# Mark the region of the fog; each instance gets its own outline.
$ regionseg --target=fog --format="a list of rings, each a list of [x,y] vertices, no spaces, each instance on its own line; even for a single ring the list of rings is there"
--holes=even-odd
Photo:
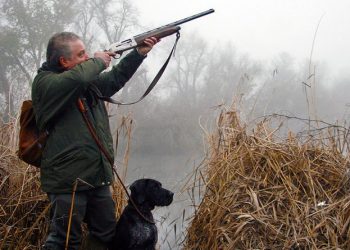
[[[289,0],[285,1],[269,0],[261,1],[257,0],[219,1],[210,0],[196,1],[179,0],[174,4],[159,0],[153,0],[147,1],[137,0],[136,4],[139,9],[141,24],[151,27],[155,27],[211,8],[215,9],[215,13],[202,19],[184,25],[182,30],[199,33],[208,43],[214,46],[222,46],[229,41],[238,48],[240,53],[249,55],[256,60],[264,61],[271,60],[274,56],[285,52],[290,54],[299,62],[309,58],[313,46],[313,60],[325,62],[332,70],[332,74],[338,75],[346,72],[349,66],[348,60],[350,53],[348,42],[350,38],[350,30],[348,30],[350,2],[345,0],[336,1],[326,0]]]
[[[119,107],[108,104],[113,135],[118,141],[116,156],[120,174],[126,168],[126,184],[143,177],[158,179],[176,194],[174,202],[167,208],[157,209],[155,213],[159,228],[161,249],[179,249],[188,220],[193,212],[191,176],[207,155],[206,134],[215,131],[216,118],[220,111],[234,103],[243,120],[252,125],[261,117],[273,114],[291,117],[290,129],[296,131],[306,129],[308,125],[295,118],[320,120],[330,123],[343,124],[349,120],[348,98],[350,74],[348,70],[350,53],[348,47],[350,33],[346,26],[350,21],[346,11],[350,9],[350,3],[343,1],[220,1],[177,1],[173,3],[157,0],[128,2],[123,0],[105,1],[77,1],[74,5],[67,1],[51,1],[62,4],[57,7],[53,5],[46,6],[43,1],[22,1],[15,2],[2,0],[1,18],[0,53],[1,102],[0,113],[5,121],[16,115],[20,102],[30,97],[30,84],[39,65],[43,62],[47,41],[54,32],[64,30],[74,31],[81,36],[90,52],[104,49],[111,43],[211,8],[216,9],[214,13],[183,25],[181,31],[181,37],[174,56],[160,81],[151,93],[137,105]],[[164,39],[153,49],[133,78],[114,98],[125,102],[137,100],[143,93],[169,54],[174,41],[173,36]],[[124,127],[120,127],[127,117],[129,131]],[[45,17],[41,16],[40,7],[45,7]],[[38,20],[51,20],[52,22],[42,22]],[[195,192],[196,199],[200,196]]]

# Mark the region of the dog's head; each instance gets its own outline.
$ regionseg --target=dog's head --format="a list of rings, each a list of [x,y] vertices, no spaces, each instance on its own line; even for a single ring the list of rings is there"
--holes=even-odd
[[[166,189],[162,188],[162,184],[158,181],[151,179],[139,179],[134,182],[130,187],[131,193],[131,199],[139,205],[143,207],[147,207],[152,210],[156,206],[166,206],[170,205],[173,200],[173,192]]]

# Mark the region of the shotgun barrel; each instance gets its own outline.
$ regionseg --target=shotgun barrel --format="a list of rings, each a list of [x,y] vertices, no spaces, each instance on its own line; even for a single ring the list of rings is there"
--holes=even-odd
[[[180,25],[187,22],[191,21],[195,19],[209,14],[214,12],[214,9],[210,9],[206,11],[205,11],[171,23],[162,26],[137,35],[123,41],[111,44],[107,50],[110,51],[114,52],[121,55],[124,51],[143,45],[144,40],[147,38],[151,37],[155,37],[158,39],[168,36],[178,32],[181,28],[178,26]]]
[[[210,9],[206,11],[204,11],[202,12],[188,17],[174,22],[168,24],[157,28],[140,34],[134,37],[136,38],[140,36],[144,37],[146,35],[144,34],[154,33],[155,31],[171,27],[174,27],[182,24],[193,20],[206,15],[210,14],[214,12],[214,9]]]

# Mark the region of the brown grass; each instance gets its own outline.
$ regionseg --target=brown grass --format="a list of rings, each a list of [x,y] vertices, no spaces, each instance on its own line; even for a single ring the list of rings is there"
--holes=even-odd
[[[40,188],[39,169],[26,164],[17,158],[16,152],[18,131],[16,119],[6,124],[0,124],[0,222],[0,249],[40,249],[46,238],[49,225],[49,211],[50,206],[46,194],[42,192]],[[126,203],[126,196],[120,185],[120,183],[116,181],[113,186],[113,197],[116,202],[117,215],[119,215]],[[123,119],[123,123],[116,131],[120,130],[125,131],[123,135],[130,139],[127,134],[131,133],[131,125],[132,123],[130,119]],[[128,150],[124,155],[123,161],[120,165],[118,171],[122,171],[126,172],[128,156]]]
[[[336,126],[327,126],[327,129],[316,129],[307,133],[302,137],[297,137],[291,133],[285,138],[280,139],[278,129],[272,130],[269,126],[271,119],[266,119],[249,132],[247,126],[240,121],[237,112],[229,110],[221,114],[218,125],[218,132],[210,136],[210,157],[205,165],[197,169],[200,181],[205,183],[201,203],[197,206],[186,236],[185,249],[338,249],[348,249],[350,245],[350,225],[349,166],[347,134],[347,129]]]
[[[260,122],[251,130],[243,124],[234,110],[229,110],[222,113],[219,119],[217,132],[209,137],[210,153],[206,163],[198,168],[194,174],[200,183],[204,183],[204,188],[198,189],[201,196],[188,230],[184,244],[185,249],[338,249],[350,249],[350,207],[349,186],[348,129],[328,124],[325,128],[319,128],[296,135],[289,133],[287,137],[281,137],[281,124],[272,118]],[[9,123],[0,125],[0,249],[39,249],[46,237],[49,223],[49,204],[45,195],[40,189],[39,170],[20,161],[15,154],[17,142],[16,118]],[[118,216],[124,206],[126,199],[120,185],[117,181],[113,187],[113,196],[116,201]],[[130,138],[132,121],[125,119],[116,131],[117,137]],[[129,144],[127,139],[121,166],[127,168]],[[271,129],[271,124],[277,124],[276,129]],[[122,179],[126,172],[124,168]]]

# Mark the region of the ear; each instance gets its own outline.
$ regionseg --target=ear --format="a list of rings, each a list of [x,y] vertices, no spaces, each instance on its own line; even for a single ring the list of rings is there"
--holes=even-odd
[[[138,204],[141,204],[145,202],[146,196],[145,198],[144,186],[144,182],[142,181],[136,181],[130,186],[131,194],[131,199]]]
[[[69,63],[66,58],[65,58],[62,56],[59,57],[59,62],[62,67],[66,69],[67,67],[68,69]]]

